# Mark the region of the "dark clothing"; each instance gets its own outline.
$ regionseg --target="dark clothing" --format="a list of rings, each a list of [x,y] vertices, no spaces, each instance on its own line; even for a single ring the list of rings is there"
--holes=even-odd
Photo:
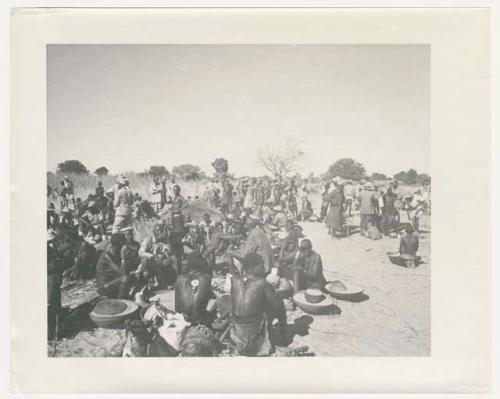
[[[323,290],[326,282],[323,272],[322,260],[320,255],[313,251],[307,255],[298,258],[293,266],[294,272],[294,292],[310,288],[315,288]]]
[[[400,255],[409,255],[416,256],[416,254],[418,250],[419,244],[419,240],[418,235],[412,234],[410,234],[402,237],[400,243]]]
[[[332,229],[332,234],[336,230],[341,229],[343,224],[343,205],[344,197],[341,189],[335,188],[331,193],[327,194],[326,199],[329,204],[329,210],[325,220],[327,226]]]

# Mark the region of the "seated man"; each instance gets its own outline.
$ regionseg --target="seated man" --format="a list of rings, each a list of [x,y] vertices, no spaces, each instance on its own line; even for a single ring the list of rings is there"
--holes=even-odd
[[[308,239],[303,239],[300,243],[298,252],[297,252],[292,266],[293,276],[294,292],[297,293],[298,291],[310,288],[315,288],[323,290],[326,282],[323,272],[322,261],[320,255],[313,251],[311,241]]]
[[[173,285],[175,282],[177,274],[173,266],[174,264],[174,256],[171,255],[170,248],[167,242],[165,227],[163,223],[158,222],[154,226],[153,231],[153,235],[144,239],[138,253],[141,260],[142,267],[146,270],[147,274],[154,275],[157,281],[159,287],[164,288],[169,285]]]
[[[415,262],[418,261],[417,253],[419,246],[419,238],[414,229],[410,224],[405,230],[405,235],[401,237],[400,244],[400,258],[402,265],[412,268],[415,267]]]
[[[275,315],[279,313],[281,302],[278,298],[274,289],[264,278],[265,271],[263,258],[255,253],[250,253],[243,258],[243,274],[231,276],[231,321],[230,336],[236,347],[238,354],[246,356],[268,356],[272,351],[272,346],[269,339],[268,322],[268,314]]]
[[[112,299],[126,299],[128,294],[129,284],[129,277],[127,272],[122,268],[121,259],[121,249],[125,244],[126,240],[124,235],[120,233],[116,233],[111,236],[110,243],[106,251],[101,254],[97,263],[96,272],[97,292],[101,295],[106,296]]]
[[[187,255],[187,272],[178,276],[175,286],[175,312],[184,314],[185,320],[195,324],[199,323],[209,325],[212,321],[212,317],[207,311],[207,305],[210,299],[215,298],[211,285],[211,276],[208,272],[208,264],[204,258],[197,252],[193,252]]]
[[[298,231],[294,227],[293,221],[288,221],[286,228],[286,235],[280,243],[280,251],[278,261],[282,266],[286,266],[292,264],[293,262],[299,246],[299,235]],[[284,232],[280,232],[281,235]]]
[[[204,234],[201,233],[200,228],[196,225],[190,225],[188,234],[183,238],[182,242],[186,253],[190,253],[194,251],[201,253],[205,250],[206,242],[204,238]],[[187,252],[186,250],[187,247]]]

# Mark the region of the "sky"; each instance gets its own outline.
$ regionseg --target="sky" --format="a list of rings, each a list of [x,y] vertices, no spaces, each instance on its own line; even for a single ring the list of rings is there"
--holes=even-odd
[[[257,162],[256,154],[259,148],[280,146],[288,140],[299,141],[304,154],[298,170],[303,175],[324,173],[332,163],[341,158],[350,157],[363,164],[369,173],[380,172],[389,175],[412,168],[429,174],[430,132],[430,47],[425,45],[59,45],[47,45],[48,170],[54,171],[58,163],[70,159],[79,159],[90,171],[104,165],[113,173],[128,171],[143,171],[152,165],[163,165],[170,169],[175,165],[190,163],[198,165],[209,174],[213,174],[212,161],[220,156],[228,159],[229,171],[237,175],[262,175],[266,172]]]

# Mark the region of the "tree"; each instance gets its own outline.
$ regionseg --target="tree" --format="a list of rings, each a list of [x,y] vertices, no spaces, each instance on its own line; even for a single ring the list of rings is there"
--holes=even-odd
[[[164,166],[154,165],[152,167],[151,165],[147,173],[152,176],[158,177],[163,176],[169,176],[169,172],[168,171]]]
[[[226,159],[222,158],[217,158],[211,165],[216,171],[216,175],[219,176],[223,176],[227,175],[228,171],[228,162]]]
[[[97,168],[94,173],[98,176],[100,177],[107,176],[109,172],[109,170],[104,166]]]
[[[181,179],[189,181],[199,180],[205,177],[204,173],[199,166],[194,165],[190,164],[185,164],[173,167],[172,174],[180,177]]]
[[[289,174],[296,170],[300,161],[304,155],[303,151],[300,148],[300,143],[296,141],[287,140],[284,145],[273,147],[262,147],[257,150],[257,164],[263,167],[279,181],[281,181]]]
[[[366,173],[364,166],[360,163],[351,158],[344,158],[338,160],[328,168],[325,176],[328,180],[334,177],[338,176],[344,179],[353,180],[359,180],[364,178]]]
[[[57,171],[64,174],[85,174],[89,173],[89,172],[85,166],[78,160],[69,160],[62,162],[57,165]]]
[[[417,184],[418,172],[414,169],[410,168],[407,172],[403,171],[400,172],[394,175],[394,179],[408,185],[413,185]]]
[[[371,179],[374,180],[388,180],[387,176],[386,175],[382,173],[374,172],[373,174],[372,172]]]
[[[405,182],[406,178],[406,173],[405,171],[401,171],[393,176],[394,180],[396,180],[400,182]]]
[[[426,186],[431,184],[431,177],[428,175],[424,173],[420,174],[418,174],[416,181],[417,184],[422,186]]]

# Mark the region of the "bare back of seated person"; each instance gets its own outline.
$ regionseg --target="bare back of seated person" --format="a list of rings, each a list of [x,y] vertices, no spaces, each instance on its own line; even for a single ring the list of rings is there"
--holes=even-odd
[[[231,290],[232,312],[234,316],[241,318],[252,318],[278,309],[280,303],[273,288],[263,277],[234,275],[231,279]]]
[[[206,310],[209,300],[214,297],[211,286],[211,276],[206,273],[195,273],[191,274],[187,273],[179,276],[177,279],[175,287],[175,311],[184,314],[188,321],[193,322],[208,323]]]

